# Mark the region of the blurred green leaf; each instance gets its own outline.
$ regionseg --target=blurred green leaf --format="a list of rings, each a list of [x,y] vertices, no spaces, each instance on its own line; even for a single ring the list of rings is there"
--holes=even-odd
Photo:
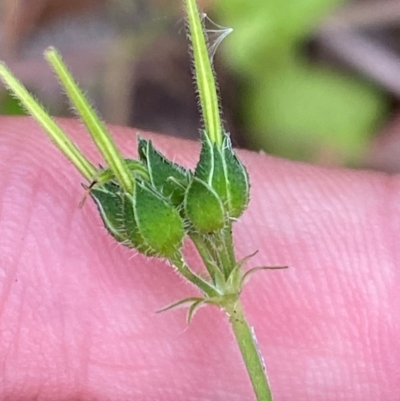
[[[332,69],[309,64],[301,54],[303,45],[323,16],[344,2],[344,0],[291,0],[283,2],[279,0],[218,0],[216,4],[216,10],[224,24],[234,28],[232,35],[226,40],[225,57],[244,83],[246,88],[240,101],[244,123],[253,137],[247,139],[252,147],[261,148],[279,155],[296,159],[315,160],[326,149],[336,154],[341,161],[355,162],[373,132],[386,114],[388,103],[386,96],[382,91],[363,80]]]
[[[375,130],[386,110],[385,102],[379,90],[353,77],[338,74],[328,69],[310,67],[297,63],[279,72],[279,79],[262,81],[258,90],[253,92],[248,100],[248,125],[256,132],[269,134],[254,137],[252,142],[253,146],[266,148],[275,154],[295,159],[313,160],[325,152],[335,154],[342,161],[356,162],[359,154],[363,151],[371,135]]]

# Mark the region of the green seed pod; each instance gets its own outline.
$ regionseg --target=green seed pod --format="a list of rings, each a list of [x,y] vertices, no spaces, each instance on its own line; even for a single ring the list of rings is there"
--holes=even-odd
[[[112,236],[119,242],[123,242],[127,240],[127,238],[122,217],[123,213],[123,205],[122,188],[117,184],[109,182],[105,184],[91,188],[90,194],[97,207],[105,227]]]
[[[173,205],[178,206],[183,202],[185,191],[185,189],[189,183],[190,174],[187,170],[177,164],[172,162],[167,159],[153,147],[152,142],[139,138],[138,143],[138,148],[139,158],[146,167],[150,175],[150,180],[153,186],[166,198],[170,200]]]
[[[137,182],[134,196],[125,193],[123,211],[126,233],[132,247],[136,248],[140,252],[150,256],[164,257],[169,258],[182,246],[182,241],[185,233],[182,220],[177,210],[160,194],[151,188],[142,183]]]
[[[184,206],[185,216],[187,217],[194,229],[203,234],[207,234],[212,233],[223,228],[225,224],[225,217],[224,208],[220,198],[216,192],[204,181],[194,177],[186,191]]]
[[[122,242],[125,246],[133,247],[132,242],[128,240],[125,224],[123,220],[124,196],[124,191],[122,187],[116,183],[113,171],[109,168],[104,169],[100,168],[89,187],[85,187],[95,203],[97,207],[106,229],[118,242]],[[149,175],[145,166],[139,161],[131,159],[124,159],[127,167],[134,178],[139,178],[143,180],[149,180]],[[85,199],[85,197],[82,201],[82,205]]]
[[[216,192],[222,201],[227,214],[231,218],[238,218],[246,208],[249,200],[249,184],[247,171],[244,166],[237,157],[232,147],[229,135],[225,134],[220,148],[217,144],[213,144],[204,132],[203,137],[200,158],[195,170],[195,176],[208,183]]]

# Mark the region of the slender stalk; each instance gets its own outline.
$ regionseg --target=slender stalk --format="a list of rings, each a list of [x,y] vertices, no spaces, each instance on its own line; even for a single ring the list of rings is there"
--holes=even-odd
[[[49,137],[61,152],[68,158],[81,174],[84,177],[90,182],[96,173],[96,168],[91,164],[89,160],[85,158],[79,149],[50,116],[47,112],[26,89],[4,64],[0,62],[0,77],[13,94],[17,97],[20,102],[45,131]]]
[[[223,230],[223,234],[222,232],[224,244],[226,249],[232,266],[236,266],[236,260],[234,250],[233,238],[232,233],[232,223],[230,220],[228,224]]]
[[[192,231],[189,235],[203,261],[206,268],[213,282],[215,282],[215,277],[217,273],[218,268],[215,263],[211,254],[202,236]]]
[[[71,103],[75,108],[91,135],[96,145],[123,188],[127,192],[133,194],[134,190],[134,181],[126,164],[121,154],[115,144],[105,125],[100,119],[88,101],[63,62],[60,54],[54,48],[50,47],[44,53],[45,57],[56,73],[66,91],[66,92]]]
[[[219,295],[213,286],[202,278],[194,273],[188,266],[182,254],[179,252],[173,257],[168,260],[177,270],[180,274],[197,287],[206,295],[209,297],[213,297]]]
[[[222,128],[216,82],[215,82],[213,70],[206,43],[205,35],[197,6],[196,0],[185,0],[188,18],[189,36],[192,43],[194,64],[195,66],[195,75],[205,127],[206,134],[210,137],[210,140],[220,146],[222,142]]]
[[[229,305],[224,308],[229,317],[229,321],[238,345],[252,385],[258,401],[273,401],[269,383],[266,375],[266,371],[262,357],[260,353],[254,333],[245,318],[243,310],[239,300],[237,300],[233,305]]]
[[[220,264],[220,268],[223,272],[226,278],[228,278],[230,273],[235,266],[235,261],[233,264],[230,256],[232,252],[227,249],[225,242],[224,234],[223,230],[220,231],[213,234],[209,241],[209,245],[214,251],[218,259]]]

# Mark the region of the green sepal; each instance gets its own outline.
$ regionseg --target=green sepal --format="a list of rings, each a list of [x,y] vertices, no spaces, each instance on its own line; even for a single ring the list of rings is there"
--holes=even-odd
[[[122,188],[117,184],[109,182],[103,185],[93,187],[90,191],[90,195],[94,201],[97,207],[106,229],[118,242],[123,242],[127,240],[123,219],[123,209]]]
[[[202,135],[202,140],[201,145],[202,143],[199,159],[195,169],[194,176],[199,178],[206,182],[210,185],[212,185],[213,174],[214,160],[214,147],[207,134],[203,130]]]
[[[160,194],[144,183],[137,182],[136,192],[134,196],[125,195],[124,215],[127,234],[129,239],[135,248],[140,252],[150,256],[164,257],[168,258],[181,248],[184,234],[183,222],[177,210]]]
[[[190,172],[177,164],[172,162],[166,158],[158,151],[154,147],[151,141],[140,138],[138,140],[138,149],[139,157],[143,164],[147,167],[152,185],[165,197],[169,199],[173,205],[178,206],[183,202],[185,190],[189,182]]]
[[[246,168],[237,156],[232,146],[229,135],[224,134],[222,149],[223,149],[223,158],[226,168],[227,191],[228,195],[227,204],[228,202],[228,213],[231,218],[238,218],[247,208],[249,201],[249,193],[250,187],[248,174]]]
[[[225,215],[223,205],[217,193],[205,182],[194,176],[186,192],[184,204],[185,217],[189,220],[194,229],[202,234],[207,234],[215,232],[223,228],[225,224]]]
[[[202,140],[202,146],[199,161],[196,167],[194,175],[204,181],[214,189],[225,206],[228,196],[227,189],[228,191],[227,185],[226,174],[224,165],[223,156],[217,145],[212,143],[207,134],[203,131]]]
[[[249,200],[249,184],[248,175],[246,169],[237,157],[232,147],[229,135],[224,133],[222,145],[212,144],[207,134],[203,132],[202,147],[199,161],[196,167],[194,175],[207,183],[213,188],[220,198],[223,204],[227,214],[231,218],[238,218],[247,207]]]

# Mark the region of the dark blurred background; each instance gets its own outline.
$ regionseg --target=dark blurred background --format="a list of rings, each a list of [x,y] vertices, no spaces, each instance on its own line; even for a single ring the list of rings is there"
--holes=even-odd
[[[214,59],[227,129],[231,132],[236,146],[265,151],[283,157],[323,164],[373,168],[391,172],[400,171],[400,0],[251,0],[199,0],[199,4],[212,21],[234,29],[219,48]],[[57,48],[105,121],[187,138],[198,138],[200,119],[194,90],[181,0],[0,0],[0,56],[31,91],[43,102],[53,115],[73,116],[53,75],[42,57],[43,50],[50,45]],[[0,87],[0,114],[23,114],[20,106]],[[225,31],[207,20],[211,44]]]

